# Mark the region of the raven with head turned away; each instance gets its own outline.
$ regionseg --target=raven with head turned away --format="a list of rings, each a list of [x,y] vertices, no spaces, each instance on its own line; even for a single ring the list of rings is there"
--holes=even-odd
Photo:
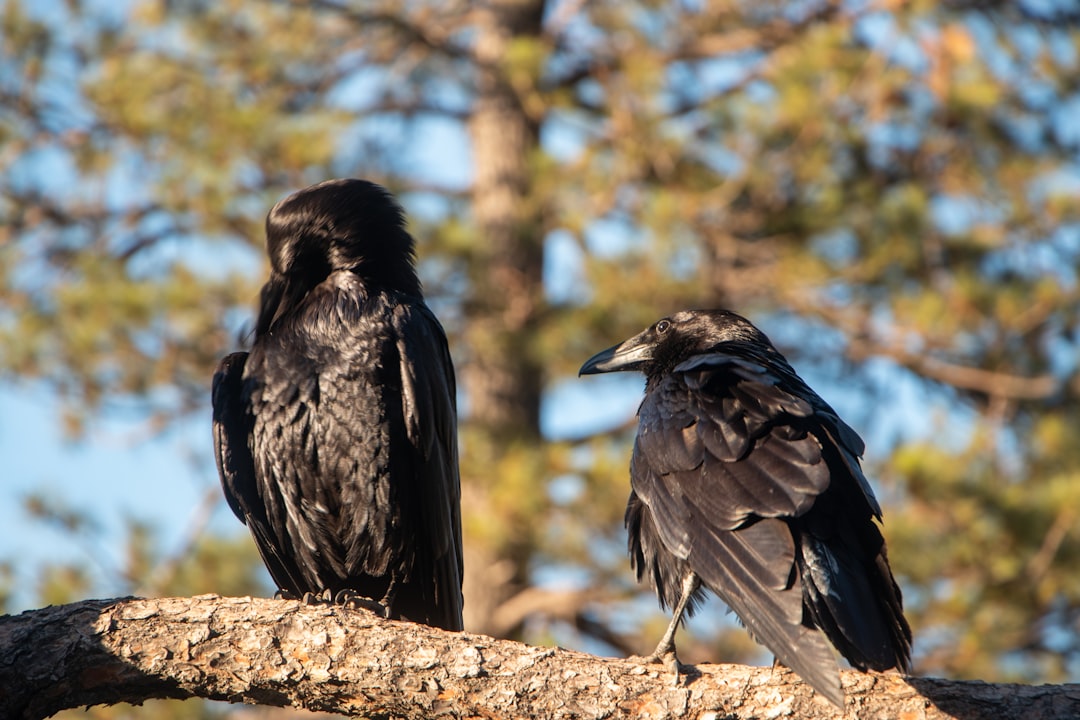
[[[462,555],[454,373],[444,331],[424,301],[414,263],[414,241],[405,228],[403,210],[385,188],[361,179],[326,181],[290,195],[273,207],[265,223],[271,274],[262,290],[252,349],[225,357],[213,380],[213,427],[217,462],[225,495],[232,510],[249,528],[271,576],[285,597],[319,597],[345,601],[376,600],[386,615],[458,631],[462,626]]]
[[[679,312],[661,320],[634,337],[587,360],[580,374],[640,370],[647,378],[631,465],[631,492],[625,516],[632,564],[639,581],[648,578],[663,605],[674,609],[673,619],[650,660],[667,659],[678,669],[673,636],[684,613],[691,614],[708,587],[734,611],[753,637],[828,699],[843,707],[837,664],[830,643],[858,670],[909,669],[911,635],[877,522],[882,512],[859,465],[864,442],[798,375],[762,332],[737,314],[721,310]]]

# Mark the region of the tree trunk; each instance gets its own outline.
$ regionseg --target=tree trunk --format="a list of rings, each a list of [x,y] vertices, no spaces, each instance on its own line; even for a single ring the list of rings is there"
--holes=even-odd
[[[447,632],[421,625],[384,620],[368,612],[279,600],[207,596],[189,598],[94,600],[0,617],[0,717],[10,720],[37,720],[66,708],[163,698],[203,698],[378,718],[484,717],[489,718],[762,718],[766,717],[835,718],[1026,718],[1030,720],[1080,717],[1080,685],[1034,686],[956,682],[844,671],[842,679],[848,702],[844,712],[818,696],[793,674],[781,669],[720,665],[690,667],[676,686],[667,670],[627,660],[606,659],[554,648],[540,648],[473,634]]]
[[[537,446],[540,436],[539,419],[543,369],[532,347],[543,297],[543,212],[532,195],[530,159],[539,144],[538,122],[528,116],[507,74],[508,50],[515,41],[533,41],[542,31],[543,0],[492,0],[477,7],[475,51],[477,80],[476,98],[469,124],[474,159],[473,212],[477,232],[476,261],[470,263],[470,286],[466,303],[467,326],[464,330],[464,356],[456,363],[467,399],[466,410],[469,426],[480,431],[473,441],[489,444],[483,455],[497,458],[511,445]],[[487,632],[498,607],[528,584],[526,574],[531,551],[527,542],[521,547],[478,548],[467,544],[464,580],[466,627]],[[462,500],[484,507],[489,487],[499,478],[465,477]],[[464,452],[477,452],[475,445]]]
[[[531,196],[529,159],[538,145],[538,124],[528,116],[506,74],[507,52],[514,40],[536,38],[542,30],[543,0],[495,0],[479,8],[475,50],[478,62],[477,95],[469,126],[474,156],[473,212],[479,236],[478,251],[468,309],[469,325],[465,332],[469,358],[461,369],[467,395],[469,419],[500,437],[530,440],[539,437],[539,413],[542,370],[529,344],[542,297],[543,243],[542,211]]]

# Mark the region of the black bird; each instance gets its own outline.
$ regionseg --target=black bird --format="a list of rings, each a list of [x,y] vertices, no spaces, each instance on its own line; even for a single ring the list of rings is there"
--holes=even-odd
[[[267,568],[284,596],[379,600],[386,615],[454,630],[462,629],[460,493],[457,451],[455,377],[444,331],[424,301],[414,262],[414,239],[407,233],[402,209],[386,189],[361,179],[326,181],[290,195],[273,207],[265,223],[271,274],[262,291],[252,350],[226,356],[213,380],[213,428],[219,475],[231,510],[249,527]]]
[[[818,691],[842,708],[844,700],[831,643],[856,669],[909,669],[911,635],[877,524],[882,512],[859,465],[864,442],[798,375],[762,332],[738,314],[722,310],[677,312],[630,339],[587,360],[580,374],[641,370],[647,379],[630,470],[632,488],[625,517],[631,562],[639,581],[649,579],[663,607],[674,608],[672,621],[650,660],[668,659],[679,672],[673,637],[684,612],[692,614],[708,587],[732,609],[754,637]]]

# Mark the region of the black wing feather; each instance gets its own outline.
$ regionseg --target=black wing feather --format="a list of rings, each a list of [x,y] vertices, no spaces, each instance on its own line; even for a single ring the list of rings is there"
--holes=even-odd
[[[254,472],[250,452],[247,446],[248,431],[242,397],[242,380],[244,365],[248,352],[236,352],[225,357],[219,365],[212,382],[213,436],[216,462],[225,497],[230,508],[241,521],[246,523],[247,508],[259,503],[254,484]]]
[[[677,599],[681,568],[691,569],[734,610],[752,634],[782,661],[831,699],[843,701],[829,640],[858,668],[906,668],[911,636],[900,610],[899,592],[889,572],[880,534],[872,518],[881,512],[857,461],[863,447],[861,439],[783,361],[737,342],[685,361],[650,387],[639,413],[639,429],[631,470],[633,492],[627,517],[632,555],[639,577],[649,576],[666,605]]]
[[[463,561],[456,428],[456,381],[445,335],[437,319],[425,305],[397,306],[393,315],[400,366],[403,410],[406,431],[414,452],[418,455],[416,486],[413,491],[423,498],[421,524],[431,536],[418,550],[417,563],[424,567],[413,574],[431,585],[419,592],[428,607],[436,607],[441,616],[433,621],[446,629],[462,629],[462,589]]]
[[[212,386],[213,432],[216,464],[227,503],[236,516],[249,527],[261,557],[278,586],[282,588],[294,587],[300,583],[302,575],[289,554],[281,551],[269,526],[264,505],[257,489],[254,463],[249,444],[251,420],[244,392],[244,373],[248,352],[237,352],[226,356],[221,362],[214,376]]]

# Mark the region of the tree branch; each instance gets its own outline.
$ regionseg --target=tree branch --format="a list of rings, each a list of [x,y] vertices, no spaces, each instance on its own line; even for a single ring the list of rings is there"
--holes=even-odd
[[[532,647],[514,642],[384,620],[366,612],[280,600],[202,596],[190,598],[92,600],[0,618],[0,718],[36,720],[66,708],[161,698],[205,698],[380,718],[428,718],[441,715],[479,717],[627,718],[631,717],[756,718],[783,715],[814,719],[846,717],[791,673],[780,669],[711,664],[690,669],[677,687],[666,670],[628,660],[600,658],[561,649]],[[936,718],[1063,718],[1080,716],[1080,685],[1032,686],[957,682],[845,671],[842,678],[847,696],[847,716]]]
[[[983,394],[987,396],[1015,400],[1043,400],[1051,397],[1060,391],[1062,384],[1050,373],[1031,377],[956,364],[926,354],[912,352],[898,345],[887,346],[881,343],[870,344],[852,340],[848,354],[854,361],[860,361],[876,356],[884,356],[926,378],[966,391]]]
[[[335,13],[348,20],[358,27],[370,25],[382,25],[395,31],[407,42],[416,44],[450,58],[471,58],[469,49],[453,41],[451,35],[462,28],[470,14],[464,10],[452,14],[444,10],[440,13],[406,12],[401,5],[360,9],[331,0],[314,0],[301,2],[292,0],[291,5],[302,8],[311,7]]]
[[[797,19],[783,13],[754,27],[746,27],[746,15],[726,8],[709,8],[714,15],[706,18],[718,23],[723,16],[725,29],[702,33],[700,23],[696,20],[689,24],[685,39],[663,53],[658,62],[667,65],[682,61],[714,60],[718,57],[750,52],[769,54],[800,39],[807,30],[832,20],[842,9],[842,3],[835,0],[827,0]],[[545,90],[571,87],[584,80],[620,70],[625,67],[627,56],[614,53],[605,55],[593,53],[580,63],[567,69],[564,73],[546,78],[542,86]],[[573,50],[575,41],[561,33],[568,22],[562,11],[577,13],[581,5],[568,2],[557,10],[558,22],[554,16],[548,25],[546,36],[555,49],[565,52]],[[759,74],[747,72],[747,77],[734,86],[726,88],[721,94],[728,95]],[[861,13],[854,13],[846,22],[850,22]]]
[[[823,302],[811,303],[814,314],[845,333],[848,339],[847,357],[857,362],[874,357],[885,357],[921,376],[965,391],[983,394],[991,398],[1014,400],[1045,400],[1064,390],[1064,384],[1048,372],[1034,377],[957,364],[935,357],[924,351],[914,352],[907,349],[899,342],[888,343],[875,338],[874,322],[866,311],[852,312],[848,309],[841,309]],[[799,301],[806,303],[806,297]]]

